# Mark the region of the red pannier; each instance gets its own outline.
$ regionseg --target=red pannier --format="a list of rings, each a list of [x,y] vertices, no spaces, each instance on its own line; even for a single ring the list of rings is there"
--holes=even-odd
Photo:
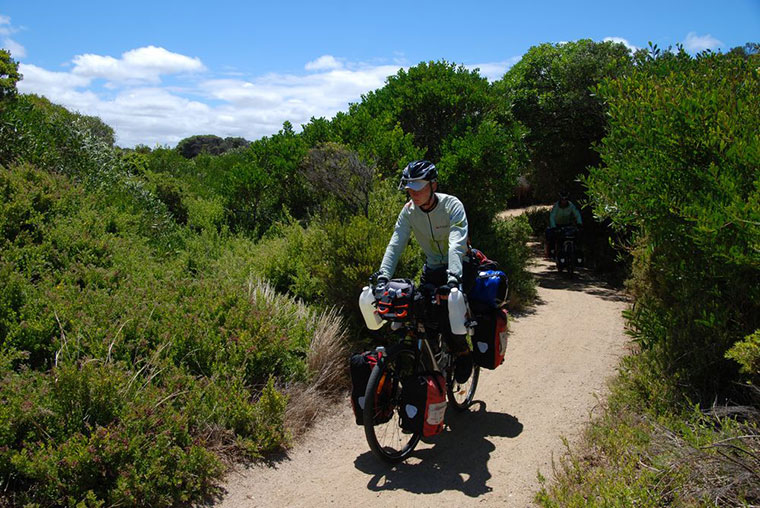
[[[473,338],[473,354],[475,363],[484,368],[489,369],[494,369],[503,363],[507,346],[507,313],[506,309],[497,308],[478,314],[476,318],[477,324]]]
[[[357,353],[351,356],[350,361],[350,373],[352,385],[351,398],[352,407],[357,425],[363,425],[363,413],[365,402],[365,393],[371,372],[382,356],[382,352],[374,351],[368,351],[361,353]],[[375,423],[383,423],[389,420],[392,415],[392,407],[390,403],[392,392],[392,388],[391,383],[385,383],[380,388],[380,393],[375,393],[375,408],[381,410],[376,415]]]
[[[438,434],[443,430],[444,418],[446,407],[446,383],[444,378],[439,372],[426,375],[409,376],[403,380],[401,392],[401,426],[403,430],[416,433],[421,433],[426,437]]]

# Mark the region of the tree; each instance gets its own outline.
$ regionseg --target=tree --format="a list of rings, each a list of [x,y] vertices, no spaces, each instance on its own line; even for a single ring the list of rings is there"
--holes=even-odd
[[[374,172],[372,167],[362,162],[357,153],[349,150],[337,143],[326,143],[309,150],[301,166],[305,177],[314,189],[318,195],[331,195],[345,205],[351,215],[362,213],[367,217],[368,211],[369,193],[371,189]]]
[[[16,83],[24,77],[18,72],[18,63],[11,58],[11,53],[4,49],[0,49],[0,100],[10,97],[15,96],[17,92]]]
[[[689,389],[694,399],[713,404],[715,394],[730,391],[739,367],[723,357],[728,348],[744,339],[759,359],[760,348],[753,347],[752,335],[760,326],[760,174],[757,169],[760,158],[760,102],[760,55],[702,53],[694,59],[682,50],[654,55],[624,77],[603,82],[597,90],[609,104],[610,130],[598,148],[604,163],[591,170],[587,183],[595,214],[611,219],[616,227],[634,230],[634,276],[629,285],[637,304],[630,317],[632,331],[650,360],[647,368],[660,369],[652,375],[671,380],[678,390]]]
[[[113,128],[102,121],[99,117],[79,114],[75,114],[76,122],[77,126],[81,128],[94,137],[104,142],[110,146],[114,146],[115,140],[115,134]]]
[[[246,147],[251,143],[241,137],[230,137],[224,138],[214,135],[196,135],[181,140],[177,145],[176,150],[184,157],[189,159],[197,156],[202,153],[207,153],[211,155],[220,155],[234,149]]]
[[[365,96],[359,108],[366,109],[370,117],[384,118],[390,130],[397,122],[405,134],[413,134],[415,146],[425,150],[425,157],[435,162],[440,158],[443,146],[451,138],[464,135],[468,129],[478,125],[492,108],[493,102],[488,81],[475,72],[445,61],[421,63],[407,70],[401,70],[395,75],[389,77],[384,87]]]
[[[338,113],[332,121],[332,130],[335,136],[343,144],[358,153],[363,160],[371,161],[376,168],[377,174],[382,178],[395,178],[408,161],[423,158],[425,150],[415,146],[413,135],[404,132],[398,123],[391,119],[389,113],[382,116],[374,116],[370,114],[369,109],[356,104],[351,104],[348,113]]]
[[[463,136],[455,138],[446,145],[439,164],[439,177],[441,190],[456,195],[463,203],[467,213],[471,235],[477,237],[488,229],[496,213],[504,209],[516,182],[519,171],[525,164],[526,156],[521,138],[522,127],[515,123],[505,126],[490,119],[481,123],[478,127],[468,130]]]
[[[628,49],[622,44],[610,42],[597,43],[589,40],[534,46],[494,85],[501,98],[503,107],[511,110],[516,118],[529,129],[526,139],[531,159],[529,179],[541,199],[553,198],[561,188],[581,190],[575,182],[578,176],[585,173],[587,167],[598,164],[599,158],[592,146],[603,138],[607,123],[604,104],[591,89],[604,78],[620,76],[632,68],[632,59]]]

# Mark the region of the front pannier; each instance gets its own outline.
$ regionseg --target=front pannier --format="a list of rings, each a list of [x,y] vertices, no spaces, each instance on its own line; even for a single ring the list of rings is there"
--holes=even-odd
[[[383,286],[376,288],[375,296],[377,305],[377,313],[383,319],[390,321],[406,321],[411,317],[414,298],[414,287],[412,282],[407,279],[393,279]]]
[[[365,404],[365,393],[371,372],[382,356],[382,352],[372,351],[368,351],[361,353],[357,353],[351,356],[350,361],[350,373],[352,385],[351,398],[352,407],[357,425],[363,425],[363,411]],[[390,401],[392,389],[391,383],[385,383],[381,389],[381,393],[375,395],[375,408],[381,410],[376,415],[375,423],[383,423],[389,420],[392,415],[392,408],[390,405]]]
[[[401,426],[403,430],[416,433],[421,432],[423,436],[427,437],[435,435],[441,432],[443,428],[443,422],[446,409],[446,385],[444,377],[439,373],[431,373],[433,374],[409,376],[402,381],[401,398]]]
[[[494,369],[503,363],[507,345],[507,311],[504,309],[490,309],[477,316],[477,324],[473,338],[473,354],[475,363],[484,368],[489,369]]]

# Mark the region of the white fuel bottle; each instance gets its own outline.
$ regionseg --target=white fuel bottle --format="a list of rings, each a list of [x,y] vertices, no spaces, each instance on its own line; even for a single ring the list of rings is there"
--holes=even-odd
[[[466,305],[464,295],[456,288],[452,288],[448,298],[448,311],[451,329],[452,333],[456,335],[463,335],[467,333],[467,329],[465,325],[466,321]]]
[[[365,286],[362,291],[359,298],[359,306],[367,328],[371,330],[376,330],[382,327],[385,321],[377,314],[375,304],[374,306],[375,300],[372,289],[368,286]]]

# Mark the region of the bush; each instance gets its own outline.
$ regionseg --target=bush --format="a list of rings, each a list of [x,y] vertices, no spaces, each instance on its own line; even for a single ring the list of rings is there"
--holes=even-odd
[[[525,215],[512,218],[494,220],[488,233],[478,238],[473,238],[473,246],[481,250],[490,258],[498,262],[502,270],[507,274],[509,281],[509,303],[511,308],[519,308],[534,300],[536,293],[534,277],[526,270],[531,256],[531,252],[528,243],[531,233],[529,222]]]
[[[549,225],[549,216],[552,208],[529,207],[524,214],[527,218],[533,235],[545,241],[545,232]]]
[[[638,303],[630,316],[634,335],[643,348],[655,351],[658,368],[653,374],[673,380],[673,386],[709,403],[717,393],[727,394],[737,378],[738,366],[724,357],[730,346],[760,328],[760,272],[757,261],[757,246],[760,242],[760,181],[756,167],[760,156],[760,106],[755,98],[760,92],[759,55],[705,54],[692,58],[682,52],[645,61],[629,77],[607,82],[597,90],[609,103],[610,131],[599,148],[605,165],[593,169],[587,183],[595,212],[618,228],[634,230],[634,272],[630,287]]]
[[[756,330],[754,333],[749,335],[742,340],[735,343],[726,353],[726,357],[735,360],[741,367],[742,372],[750,375],[756,378],[760,376],[760,330]]]
[[[542,478],[542,488],[535,498],[542,507],[583,507],[591,505],[616,506],[743,506],[755,504],[760,500],[760,489],[754,472],[757,468],[757,455],[760,450],[760,436],[757,431],[757,413],[746,408],[717,406],[704,411],[692,406],[679,410],[649,397],[657,397],[659,387],[668,390],[663,378],[654,378],[640,357],[629,357],[623,361],[619,377],[612,383],[612,392],[582,436],[581,442],[553,464],[553,480],[551,484]],[[642,383],[647,384],[647,397],[642,398]]]
[[[279,290],[286,291],[310,303],[325,307],[337,306],[355,323],[362,323],[357,303],[362,287],[366,285],[370,275],[378,269],[391,235],[396,218],[404,203],[403,194],[397,191],[392,181],[377,186],[370,194],[368,217],[361,215],[345,218],[327,208],[323,214],[314,218],[307,228],[292,220],[276,226],[258,246],[253,264],[256,273],[273,283]],[[414,241],[405,251],[394,276],[415,278],[421,269],[423,262],[421,251]]]
[[[285,425],[286,398],[279,389],[295,382],[306,386],[322,372],[311,372],[307,364],[314,336],[325,334],[322,314],[257,282],[248,283],[254,246],[249,240],[229,236],[224,230],[204,229],[199,235],[178,226],[177,243],[157,245],[142,233],[150,218],[127,193],[115,200],[112,192],[91,191],[67,177],[25,166],[0,170],[0,232],[0,398],[7,402],[0,411],[0,476],[11,479],[2,496],[11,504],[69,505],[80,502],[150,506],[165,506],[196,500],[211,493],[223,469],[220,454],[254,458],[284,446],[289,438]]]

